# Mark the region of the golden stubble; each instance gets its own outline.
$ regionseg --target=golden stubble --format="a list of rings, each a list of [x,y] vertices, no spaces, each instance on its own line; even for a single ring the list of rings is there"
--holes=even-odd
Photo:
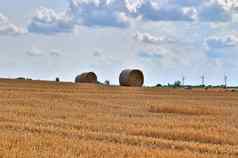
[[[53,157],[57,158],[68,157],[97,158],[101,157],[110,158],[114,157],[125,158],[125,157],[132,158],[152,157],[175,158],[179,157],[188,158],[238,157],[238,92],[226,92],[222,89],[210,90],[206,91],[201,89],[195,90],[143,88],[108,87],[83,84],[61,83],[37,81],[0,80],[0,157],[17,157],[21,158],[42,157]]]

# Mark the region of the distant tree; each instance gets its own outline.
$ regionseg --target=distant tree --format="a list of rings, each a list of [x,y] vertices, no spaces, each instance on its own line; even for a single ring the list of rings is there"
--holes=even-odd
[[[17,77],[19,78],[15,78],[18,80],[26,80],[25,77]]]
[[[181,81],[177,80],[179,81],[175,81],[174,86],[175,87],[181,87]]]
[[[207,88],[213,88],[213,86],[212,85],[208,85]]]
[[[99,85],[103,85],[105,84],[99,81],[97,81],[97,84]]]
[[[58,76],[56,79],[56,82],[60,82],[60,78]]]
[[[162,84],[157,84],[156,87],[162,87]]]
[[[105,80],[104,83],[106,85],[110,85],[110,81],[109,80]]]

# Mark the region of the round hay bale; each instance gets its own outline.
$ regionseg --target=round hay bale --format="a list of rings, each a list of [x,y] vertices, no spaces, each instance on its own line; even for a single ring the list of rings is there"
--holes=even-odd
[[[93,72],[88,72],[84,73],[81,73],[83,74],[79,75],[75,78],[75,82],[78,83],[95,83],[96,85],[97,81],[97,75]]]
[[[122,71],[120,75],[119,80],[121,86],[139,87],[142,87],[144,83],[144,75],[142,71],[140,70],[135,69],[133,70],[128,69],[123,71]]]

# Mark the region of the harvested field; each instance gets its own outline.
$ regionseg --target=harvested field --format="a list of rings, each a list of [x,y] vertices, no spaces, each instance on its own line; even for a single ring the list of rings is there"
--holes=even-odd
[[[36,81],[6,80],[0,80],[0,157],[14,157],[23,158],[40,157],[71,158],[75,157],[90,158],[100,158],[98,157],[111,158],[115,157],[122,158],[140,158],[145,157],[156,158],[160,157],[165,158],[227,158],[238,157],[238,92],[226,92],[223,90],[193,90],[141,88],[99,86],[93,85]]]

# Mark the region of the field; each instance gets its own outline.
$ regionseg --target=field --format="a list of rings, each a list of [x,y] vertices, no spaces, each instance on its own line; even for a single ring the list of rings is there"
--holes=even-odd
[[[112,158],[116,157],[121,158],[140,158],[144,157],[153,158],[219,158],[238,158],[238,92],[226,92],[221,89],[215,89],[206,91],[202,89],[193,90],[171,89],[141,88],[111,87],[107,87],[92,85],[80,85],[69,83],[63,83],[36,81],[28,81],[6,80],[1,79],[0,82],[0,158],[4,157],[30,158],[34,157],[65,158],[81,157],[84,158]]]

